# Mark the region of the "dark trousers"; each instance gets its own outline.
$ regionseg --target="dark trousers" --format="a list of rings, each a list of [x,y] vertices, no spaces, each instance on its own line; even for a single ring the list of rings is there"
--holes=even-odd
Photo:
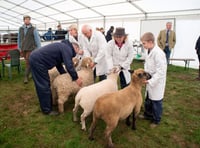
[[[153,123],[158,124],[159,124],[160,120],[161,122],[162,110],[162,100],[156,101],[150,100],[148,96],[148,94],[147,94],[144,105],[145,109],[144,114],[145,118],[148,118],[146,119],[152,120]]]
[[[198,56],[199,64],[200,66],[200,54],[196,55]]]
[[[124,88],[129,85],[126,83],[126,80],[123,72],[122,70],[119,74],[120,82],[120,86],[122,90]]]
[[[37,61],[30,58],[30,65],[32,73],[32,76],[34,81],[37,94],[37,95],[39,99],[40,105],[42,112],[46,114],[52,111],[52,95],[50,87],[50,81],[48,71],[48,69],[44,66],[38,63]]]
[[[164,50],[166,56],[167,62],[167,64],[169,64],[169,60],[171,52],[169,48],[169,46],[166,46]]]
[[[99,77],[99,81],[105,80],[107,78],[105,74],[104,75],[100,75]],[[96,75],[96,67],[93,72],[94,77],[94,81],[95,81],[97,76]]]

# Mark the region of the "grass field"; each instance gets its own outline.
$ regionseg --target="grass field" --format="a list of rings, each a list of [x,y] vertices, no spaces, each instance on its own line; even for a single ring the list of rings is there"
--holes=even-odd
[[[73,95],[69,101],[65,103],[65,112],[57,117],[46,116],[41,113],[33,82],[32,79],[29,84],[23,85],[23,74],[18,75],[16,71],[12,73],[14,78],[10,81],[7,77],[0,79],[0,148],[30,148],[34,147],[47,148],[95,148],[102,148],[105,146],[104,133],[105,125],[103,121],[100,121],[95,132],[95,141],[88,141],[88,132],[81,131],[81,124],[72,122],[72,111],[74,104]],[[200,81],[193,80],[197,75],[197,70],[193,69],[186,70],[182,67],[178,67],[170,65],[168,68],[166,90],[163,105],[164,106],[162,120],[160,125],[154,129],[151,130],[149,121],[138,119],[136,122],[137,130],[133,131],[125,125],[125,121],[120,121],[112,136],[116,148],[158,148],[162,147],[167,148],[200,148]],[[133,61],[133,69],[143,67],[143,63],[138,61]],[[92,116],[87,118],[86,125],[88,130],[91,122]],[[79,114],[80,115],[82,111],[80,109]]]

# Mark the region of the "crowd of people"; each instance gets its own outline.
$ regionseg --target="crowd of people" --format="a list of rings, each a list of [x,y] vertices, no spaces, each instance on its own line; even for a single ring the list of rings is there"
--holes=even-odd
[[[94,80],[95,82],[97,77],[99,81],[106,79],[106,75],[113,67],[120,69],[119,77],[120,83],[120,90],[128,86],[131,79],[131,75],[128,70],[130,69],[134,56],[133,46],[129,39],[124,27],[118,27],[110,26],[109,30],[105,33],[104,29],[93,29],[90,25],[86,24],[82,26],[79,33],[77,24],[73,24],[69,26],[67,31],[63,30],[59,23],[58,28],[54,35],[50,27],[48,31],[44,36],[44,40],[58,39],[62,42],[57,42],[41,47],[39,34],[36,28],[30,23],[31,17],[29,16],[23,16],[24,24],[19,28],[18,39],[18,47],[26,61],[26,66],[24,78],[24,83],[27,84],[29,79],[30,72],[32,72],[32,76],[34,81],[37,94],[42,112],[48,115],[57,115],[58,113],[52,110],[52,97],[48,72],[51,68],[56,67],[60,74],[68,72],[74,82],[75,81],[80,87],[82,84],[82,79],[78,75],[72,64],[72,58],[77,56],[80,60],[83,57],[92,57],[93,63],[89,66],[93,67]],[[147,119],[152,121],[152,127],[156,127],[160,123],[162,114],[162,105],[164,96],[166,80],[167,66],[169,63],[169,59],[171,51],[174,47],[176,42],[176,37],[175,32],[171,30],[172,24],[171,22],[166,22],[166,29],[160,31],[160,33],[157,38],[157,42],[158,46],[156,46],[156,40],[154,35],[150,32],[143,34],[141,38],[141,43],[146,50],[144,69],[151,74],[152,78],[144,82],[146,86],[145,110],[143,115],[139,116],[142,118]],[[200,40],[199,38],[196,47],[198,58],[200,54]],[[66,71],[62,66],[64,63]],[[200,80],[200,73],[198,78]]]

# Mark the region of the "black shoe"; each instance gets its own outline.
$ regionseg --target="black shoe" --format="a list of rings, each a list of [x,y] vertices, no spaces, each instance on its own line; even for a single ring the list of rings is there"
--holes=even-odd
[[[59,112],[55,111],[52,111],[48,113],[45,113],[43,114],[51,116],[55,116],[59,115]]]
[[[152,120],[154,118],[143,115],[139,115],[138,118],[141,119],[148,120]]]

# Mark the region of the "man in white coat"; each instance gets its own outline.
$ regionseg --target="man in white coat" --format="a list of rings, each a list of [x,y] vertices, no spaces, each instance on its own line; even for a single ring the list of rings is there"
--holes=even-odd
[[[114,67],[118,67],[122,70],[119,75],[121,88],[122,89],[127,86],[130,82],[131,78],[130,72],[128,71],[132,62],[134,55],[133,45],[131,43],[128,39],[127,36],[128,36],[125,32],[125,28],[119,27],[117,27],[113,35],[113,39],[112,40],[108,42],[106,52],[107,50],[107,54],[108,68],[109,70],[113,68]]]
[[[159,47],[155,46],[155,39],[153,34],[149,32],[146,32],[141,38],[142,43],[144,47],[148,52],[148,54],[145,59],[145,62],[144,67],[145,71],[150,73],[152,77],[151,79],[146,81],[146,97],[144,107],[145,107],[144,116],[145,119],[150,119],[153,123],[149,126],[152,128],[156,127],[159,124],[161,120],[162,112],[162,103],[164,95],[166,82],[167,64],[166,60],[162,60],[166,58],[165,54]]]
[[[106,46],[107,42],[106,42],[105,38],[101,32],[92,30],[92,27],[88,25],[83,25],[82,28],[82,33],[84,36],[81,41],[81,43],[83,47],[84,52],[84,56],[88,57],[92,57],[94,60],[94,79],[96,79],[96,76],[99,76],[99,79],[100,81],[106,79],[106,75],[105,75],[108,71],[106,59]]]

